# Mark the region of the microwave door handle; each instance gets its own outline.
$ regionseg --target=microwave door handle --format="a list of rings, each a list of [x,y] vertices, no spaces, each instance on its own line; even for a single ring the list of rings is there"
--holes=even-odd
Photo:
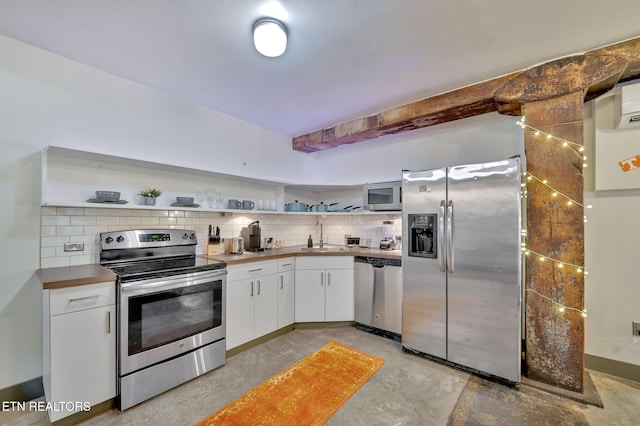
[[[453,206],[453,201],[449,201],[448,205],[447,220],[447,268],[449,273],[454,273],[454,266],[453,249],[454,251],[453,242]]]
[[[444,233],[445,207],[445,202],[443,199],[440,204],[440,209],[438,217],[437,240],[438,240],[439,260],[440,268],[441,272],[445,272],[445,242]]]

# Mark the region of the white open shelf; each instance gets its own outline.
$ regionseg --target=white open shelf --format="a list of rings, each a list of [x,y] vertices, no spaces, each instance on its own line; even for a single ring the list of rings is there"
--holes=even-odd
[[[215,189],[222,192],[226,203],[228,199],[251,200],[255,203],[271,204],[277,210],[269,210],[274,213],[284,211],[284,184],[181,167],[51,146],[43,149],[42,160],[42,205],[77,207],[195,210],[195,208],[170,206],[176,201],[177,196],[196,197],[197,192],[207,189]],[[128,204],[102,203],[92,203],[86,201],[95,198],[95,190],[116,191],[121,193],[120,199],[128,201]],[[138,192],[145,187],[153,187],[161,189],[164,193],[157,199],[156,206],[142,205]],[[197,209],[216,211],[227,211],[226,209],[208,209],[206,199],[194,201],[202,206]],[[228,211],[242,211],[230,209]]]
[[[315,204],[314,198],[326,201],[341,201],[338,207],[350,204],[357,205],[362,186],[300,186],[194,169],[54,146],[50,146],[42,150],[42,185],[41,206],[122,209],[198,211],[241,214],[246,213],[269,214],[324,215],[396,214],[401,212],[373,212],[360,209],[342,212],[285,212],[284,205],[299,198],[306,204]],[[256,206],[253,210],[209,208],[206,200],[197,199],[196,193],[206,189],[217,189],[223,193],[226,206],[229,199],[252,200]],[[127,200],[128,204],[86,202],[95,197],[95,190],[116,191],[121,193],[120,200]],[[163,191],[155,206],[143,205],[137,192],[146,187],[155,187]],[[178,196],[194,197],[200,208],[171,206]],[[259,205],[275,207],[275,209],[258,209]]]

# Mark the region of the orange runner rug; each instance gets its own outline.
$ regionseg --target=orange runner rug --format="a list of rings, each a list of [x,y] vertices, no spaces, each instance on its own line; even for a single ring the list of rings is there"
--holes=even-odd
[[[343,405],[384,363],[384,359],[371,356],[331,340],[326,345],[261,384],[207,418],[198,423],[198,426],[214,425],[321,425]]]

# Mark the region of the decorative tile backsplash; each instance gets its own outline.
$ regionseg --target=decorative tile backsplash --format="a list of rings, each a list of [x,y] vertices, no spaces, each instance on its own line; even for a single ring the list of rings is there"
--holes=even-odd
[[[306,245],[309,234],[318,244],[320,237],[320,222],[322,226],[325,243],[343,245],[345,234],[370,239],[372,248],[377,248],[381,239],[387,236],[401,235],[401,214],[372,214],[352,215],[264,214],[247,212],[237,213],[224,213],[201,211],[127,209],[123,208],[90,208],[42,207],[41,236],[41,268],[98,263],[100,250],[99,233],[104,232],[131,229],[158,228],[171,228],[195,230],[198,238],[197,254],[206,254],[206,244],[209,224],[220,227],[222,237],[239,237],[252,221],[260,221],[262,238],[271,237],[287,246]],[[84,250],[77,252],[64,252],[64,243],[84,243]],[[392,222],[383,225],[383,221]]]

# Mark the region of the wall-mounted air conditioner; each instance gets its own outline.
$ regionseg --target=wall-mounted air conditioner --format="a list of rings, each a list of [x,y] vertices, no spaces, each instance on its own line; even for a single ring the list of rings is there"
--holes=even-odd
[[[620,86],[617,93],[615,95],[614,120],[614,127],[617,129],[621,129],[636,128],[640,127],[640,83],[632,84]]]

